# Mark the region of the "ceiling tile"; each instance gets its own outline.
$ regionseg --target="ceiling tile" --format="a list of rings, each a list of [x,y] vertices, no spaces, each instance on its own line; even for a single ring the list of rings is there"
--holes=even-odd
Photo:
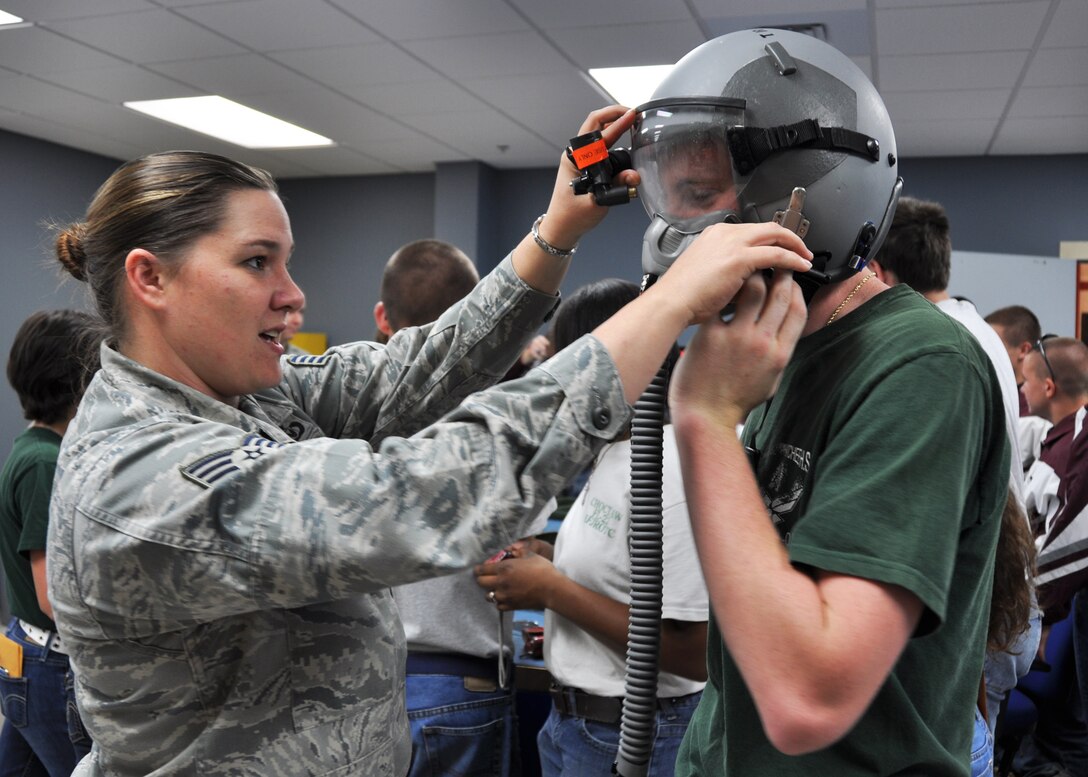
[[[899,118],[936,120],[997,119],[1003,114],[1011,93],[1011,89],[1000,89],[910,92],[887,92],[882,95],[895,127]]]
[[[984,89],[1006,87],[1016,82],[1028,57],[1028,51],[986,52],[951,54],[933,54],[922,56],[885,56],[880,59],[880,84],[882,92],[907,91],[922,91],[934,89],[936,84],[941,89],[957,90],[970,89]]]
[[[535,0],[511,0],[535,25],[545,29],[572,29],[576,28],[676,21],[693,21],[692,14],[682,0],[627,0],[619,7],[607,3],[578,0],[550,0],[546,3]]]
[[[406,117],[405,122],[436,138],[450,138],[450,145],[470,158],[492,163],[496,160],[537,159],[542,152],[553,158],[556,149],[537,135],[514,121],[494,111],[482,112],[465,112]],[[506,165],[516,167],[526,165],[512,162]]]
[[[917,121],[913,120],[894,122],[897,150],[901,158],[937,156],[975,156],[984,154],[993,134],[995,121],[986,119],[960,121]]]
[[[237,1],[235,0],[152,0],[159,6],[170,8],[178,8],[199,5],[209,5]]]
[[[1088,3],[1083,0],[1062,0],[1053,18],[1042,43],[1042,48],[1051,48],[1084,46],[1086,35],[1088,35]]]
[[[235,2],[187,7],[178,12],[183,15],[248,47],[260,51],[282,50],[357,44],[376,41],[379,36],[349,16],[327,3],[303,2],[296,0],[244,0]]]
[[[572,66],[569,62],[537,33],[525,33],[433,39],[425,41],[406,41],[404,47],[439,71],[457,79],[484,77],[500,73],[508,75],[526,75],[561,71]]]
[[[807,13],[815,18],[825,11],[864,11],[867,7],[867,0],[800,0],[732,0],[727,4],[717,0],[694,0],[695,9],[703,18],[757,16],[763,14]]]
[[[925,8],[940,7],[939,4],[947,5],[972,5],[989,3],[996,4],[1009,2],[1009,0],[940,0],[940,4],[936,0],[875,0],[875,7],[879,9],[888,8]]]
[[[245,52],[242,48],[222,37],[166,10],[157,10],[55,22],[50,25],[53,29],[103,50],[112,52],[126,60],[143,63],[220,56]]]
[[[148,0],[96,0],[92,3],[85,0],[3,0],[2,6],[4,10],[26,20],[34,22],[102,15],[154,9],[154,4]]]
[[[610,102],[596,91],[585,76],[573,71],[565,74],[540,75],[535,77],[482,79],[465,82],[467,86],[509,117],[526,126],[530,127],[552,147],[555,159],[576,133],[582,122],[590,112]]]
[[[1009,112],[1009,117],[1071,117],[1075,116],[1088,117],[1088,84],[1083,85],[1047,87],[1024,87],[1019,90]],[[1085,135],[1088,136],[1088,120],[1083,125]]]
[[[195,96],[203,92],[136,65],[127,65],[118,67],[70,71],[43,76],[43,80],[74,90],[80,93],[118,104],[125,101]]]
[[[306,168],[314,175],[328,176],[389,174],[400,172],[398,168],[379,159],[362,153],[354,149],[335,146],[329,147],[302,149],[292,149],[276,155]]]
[[[377,84],[339,87],[340,91],[356,99],[377,111],[390,115],[401,116],[486,109],[487,105],[468,91],[450,80],[436,77],[430,80],[388,84]]]
[[[1049,0],[1038,0],[1034,2],[1000,3],[879,10],[876,15],[877,49],[880,55],[946,53],[977,51],[1002,51],[1031,49],[1049,5]]]
[[[95,50],[79,42],[71,40],[41,27],[20,27],[20,28],[0,30],[0,65],[20,73],[46,74],[69,71],[103,68],[125,64],[123,60]]]
[[[1005,121],[991,150],[993,154],[1005,155],[1046,153],[1053,154],[1081,154],[1088,153],[1088,133],[1083,115],[1065,118],[1010,118]]]
[[[1026,86],[1055,86],[1084,84],[1088,83],[1088,47],[1082,46],[1078,48],[1044,49],[1037,51],[1029,67],[1023,83]]]
[[[433,138],[408,129],[395,138],[366,142],[366,153],[406,172],[433,172],[435,162],[455,161],[470,161],[472,157],[437,141]],[[441,132],[441,126],[436,119],[434,131]]]
[[[588,79],[572,69],[567,72],[523,77],[505,77],[481,79],[471,79],[464,82],[466,87],[492,105],[510,116],[517,116],[528,110],[538,106],[551,113],[569,117],[572,113],[570,102],[592,106],[587,110],[602,107],[606,101],[590,84]]]
[[[217,94],[230,97],[236,97],[259,93],[298,90],[315,87],[312,81],[297,74],[268,58],[255,54],[245,54],[233,56],[150,64],[149,68],[173,79],[188,84],[206,94]]]
[[[301,50],[273,53],[271,57],[287,66],[320,82],[336,87],[386,83],[396,83],[417,80],[432,80],[439,72],[390,43],[382,42],[355,46]]]
[[[89,132],[83,127],[66,125],[25,114],[10,111],[0,108],[0,120],[6,130],[45,140],[73,148],[100,154],[122,161],[128,160],[142,155],[139,147],[118,138],[113,138]]]
[[[564,30],[559,45],[572,60],[584,69],[600,67],[615,67],[643,65],[672,64],[707,40],[693,20],[652,24],[617,25],[606,27],[593,27]]]
[[[326,90],[312,90],[270,93],[251,95],[246,100],[247,105],[331,138],[338,142],[350,144],[359,139],[386,139],[396,137],[403,129],[403,125],[349,99]]]
[[[427,0],[330,0],[331,4],[341,9],[388,38],[399,41],[441,37],[465,36],[522,31],[530,29],[523,18],[503,0],[458,0],[454,2],[439,2]]]

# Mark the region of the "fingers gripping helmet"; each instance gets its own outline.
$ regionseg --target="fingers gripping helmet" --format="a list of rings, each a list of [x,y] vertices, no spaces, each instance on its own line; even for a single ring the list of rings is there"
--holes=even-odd
[[[849,58],[821,40],[790,31],[759,29],[730,33],[701,45],[679,61],[646,104],[640,107],[632,132],[632,162],[641,175],[640,197],[652,220],[643,245],[644,272],[661,274],[704,227],[717,222],[793,221],[815,257],[813,270],[802,281],[807,300],[821,284],[838,281],[862,269],[886,235],[902,184],[897,174],[895,138],[887,112],[874,86]]]

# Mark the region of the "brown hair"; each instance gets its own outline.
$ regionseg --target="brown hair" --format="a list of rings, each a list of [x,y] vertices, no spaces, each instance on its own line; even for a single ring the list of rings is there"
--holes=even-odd
[[[98,311],[113,337],[121,338],[126,319],[121,306],[125,258],[134,248],[143,248],[166,260],[175,259],[194,241],[218,228],[224,213],[227,196],[235,191],[251,188],[277,192],[276,184],[268,173],[214,154],[190,151],[172,151],[153,154],[131,161],[118,168],[96,192],[88,209],[85,221],[58,228],[55,246],[58,260],[74,278],[89,283]]]
[[[992,326],[997,325],[1003,327],[1005,331],[1003,339],[1007,346],[1017,347],[1024,342],[1034,343],[1041,337],[1042,333],[1040,322],[1031,310],[1023,306],[1014,305],[998,309],[985,316],[985,321]]]
[[[875,258],[885,268],[893,272],[900,282],[922,294],[947,290],[951,269],[951,246],[949,218],[940,203],[903,196],[899,198],[889,231]]]
[[[1032,608],[1032,592],[1036,566],[1036,549],[1028,522],[1014,495],[1010,489],[1002,516],[995,558],[993,587],[987,637],[987,649],[992,652],[1007,652],[1027,628]]]
[[[422,239],[407,244],[398,249],[387,262],[381,281],[380,296],[390,326],[394,332],[409,326],[421,326],[434,321],[452,305],[467,295],[480,280],[473,262],[456,246],[437,239]]]

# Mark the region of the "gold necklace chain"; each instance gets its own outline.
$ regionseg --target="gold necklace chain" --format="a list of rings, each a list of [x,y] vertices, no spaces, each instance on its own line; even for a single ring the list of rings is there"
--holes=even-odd
[[[875,277],[875,272],[869,271],[837,307],[830,316],[825,324],[825,326],[833,322],[838,315],[855,294],[873,277]]]

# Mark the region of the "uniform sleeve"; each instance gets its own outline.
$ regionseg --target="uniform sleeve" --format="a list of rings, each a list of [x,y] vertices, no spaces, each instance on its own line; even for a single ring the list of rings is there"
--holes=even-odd
[[[366,439],[375,445],[387,436],[407,436],[434,421],[467,396],[497,382],[519,355],[523,346],[557,304],[557,296],[537,292],[519,279],[508,256],[493,272],[486,276],[466,298],[449,309],[432,325],[402,329],[383,347],[369,342],[331,348],[323,357],[286,358],[283,382],[270,395],[279,394],[286,407],[294,407],[316,422],[326,437]]]
[[[119,440],[95,446],[119,457],[107,472],[85,471],[83,481],[97,484],[101,494],[80,499],[75,545],[80,596],[94,608],[103,630],[153,633],[255,609],[288,608],[341,599],[466,568],[526,533],[543,505],[616,434],[629,415],[616,369],[604,347],[589,335],[524,377],[472,396],[442,420],[410,438],[386,437],[376,448],[365,441],[321,439],[283,445],[260,440],[239,448],[237,428],[207,423],[186,426],[152,424],[139,431],[142,440]],[[78,478],[65,490],[83,494]]]
[[[789,554],[794,563],[900,586],[914,593],[936,618],[943,621],[961,533],[969,530],[984,516],[999,515],[997,502],[981,504],[979,495],[1006,494],[1008,474],[1008,449],[997,391],[986,391],[987,381],[960,354],[940,353],[917,358],[881,377],[815,461],[811,497],[789,540]],[[979,471],[1005,479],[1005,484],[976,484]],[[995,454],[1000,461],[983,462]],[[936,625],[927,618],[926,628]]]

